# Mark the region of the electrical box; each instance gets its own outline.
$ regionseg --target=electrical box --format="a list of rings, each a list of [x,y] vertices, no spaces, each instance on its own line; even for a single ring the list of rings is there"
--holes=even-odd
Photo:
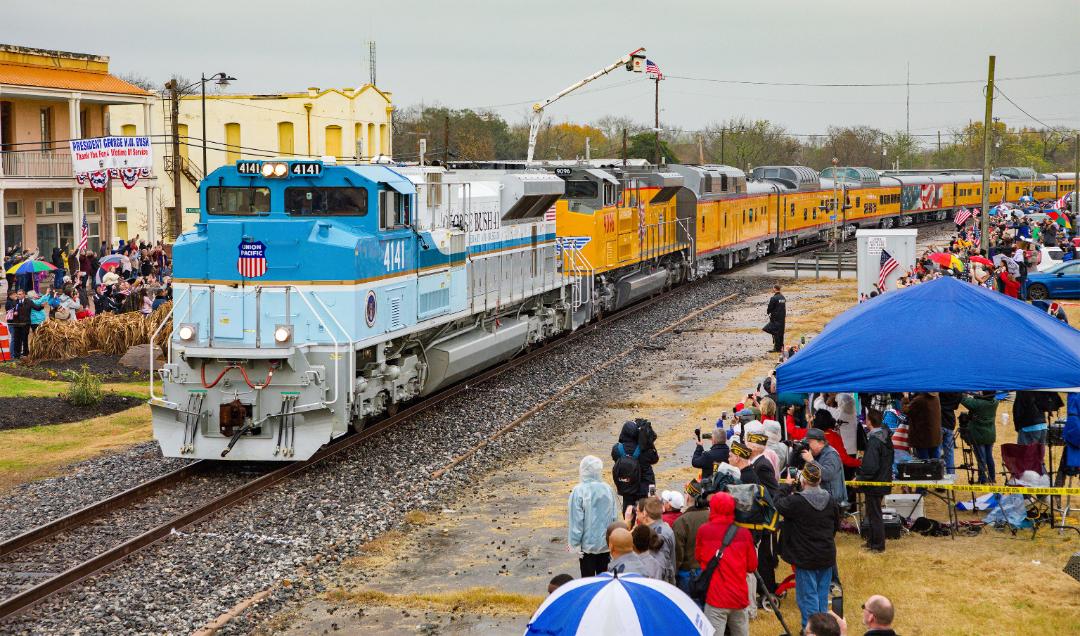
[[[899,277],[908,273],[917,261],[915,256],[917,235],[917,229],[860,229],[856,231],[857,255],[858,293],[867,295],[876,290],[882,266],[882,256],[885,251],[899,263],[885,278],[884,290],[889,291],[896,291],[896,281]]]

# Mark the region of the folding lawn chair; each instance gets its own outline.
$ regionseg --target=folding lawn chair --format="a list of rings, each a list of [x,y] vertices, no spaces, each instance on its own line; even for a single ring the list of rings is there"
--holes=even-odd
[[[1044,461],[1045,446],[1039,443],[1031,444],[1020,444],[1006,443],[1001,445],[1001,455],[1005,470],[1002,474],[1008,479],[1020,479],[1025,471],[1031,471],[1041,476],[1046,476]],[[1049,523],[1051,518],[1049,501],[1034,495],[1023,495],[1027,512],[1027,519],[1032,523],[1033,539],[1041,524]]]

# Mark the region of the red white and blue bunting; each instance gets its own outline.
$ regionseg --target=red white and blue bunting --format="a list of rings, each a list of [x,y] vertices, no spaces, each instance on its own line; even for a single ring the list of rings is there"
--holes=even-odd
[[[138,168],[130,167],[124,168],[113,168],[89,172],[79,173],[75,175],[76,180],[80,185],[88,182],[92,189],[99,192],[104,191],[111,179],[119,179],[126,189],[132,189],[140,179],[151,178],[151,169],[143,167]]]

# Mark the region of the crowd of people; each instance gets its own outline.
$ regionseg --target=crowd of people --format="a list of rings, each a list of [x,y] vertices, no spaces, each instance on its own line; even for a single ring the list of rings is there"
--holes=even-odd
[[[795,594],[805,634],[836,634],[844,620],[831,613],[830,598],[840,593],[835,537],[854,498],[844,479],[890,483],[895,465],[892,423],[904,422],[910,439],[913,425],[919,455],[940,454],[940,434],[922,430],[933,413],[926,396],[827,394],[815,395],[776,393],[774,375],[768,376],[728,414],[724,411],[712,431],[696,431],[689,464],[700,471],[695,479],[681,487],[658,491],[654,466],[659,460],[655,433],[649,420],[626,421],[610,454],[613,489],[605,479],[602,459],[586,455],[579,465],[580,481],[569,497],[568,546],[579,555],[580,574],[583,578],[606,572],[643,575],[669,582],[693,597],[703,573],[713,572],[698,603],[718,634],[749,634],[749,624],[777,592],[776,572],[779,558],[792,566]],[[865,514],[872,528],[866,535],[865,549],[875,554],[885,550],[881,500],[890,487],[864,488]],[[892,606],[883,596],[865,604],[864,623],[874,634],[891,634]]]
[[[30,338],[40,325],[49,320],[80,320],[105,312],[119,313],[136,312],[148,315],[172,297],[170,259],[163,243],[149,244],[137,236],[126,242],[121,240],[114,250],[103,241],[98,251],[87,249],[70,250],[66,244],[53,248],[49,255],[23,249],[21,245],[12,246],[4,256],[7,290],[5,321],[9,327],[11,343],[11,357],[17,359],[28,355]],[[28,267],[14,274],[8,271],[28,261],[45,261],[54,268],[37,272]]]
[[[956,217],[962,221],[956,225],[956,232],[945,247],[929,246],[920,256],[912,267],[897,278],[895,285],[898,289],[946,276],[950,276],[1000,292],[1014,298],[1019,298],[1028,273],[1036,269],[1044,257],[1041,247],[1061,248],[1061,261],[1074,260],[1080,247],[1080,238],[1073,234],[1073,222],[1068,212],[1032,203],[1026,208],[1012,208],[1005,204],[998,205],[990,218],[988,248],[983,244],[979,233],[980,213],[976,212]],[[875,291],[861,297],[860,302],[888,291],[885,287],[876,286]]]

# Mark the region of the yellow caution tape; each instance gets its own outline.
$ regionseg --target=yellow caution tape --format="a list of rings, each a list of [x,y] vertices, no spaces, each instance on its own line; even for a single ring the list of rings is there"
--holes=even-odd
[[[1037,495],[1080,495],[1080,488],[1050,487],[1032,487],[962,484],[944,484],[936,482],[903,481],[885,482],[875,482],[854,480],[844,482],[849,486],[867,486],[906,487],[954,490],[968,492]]]

